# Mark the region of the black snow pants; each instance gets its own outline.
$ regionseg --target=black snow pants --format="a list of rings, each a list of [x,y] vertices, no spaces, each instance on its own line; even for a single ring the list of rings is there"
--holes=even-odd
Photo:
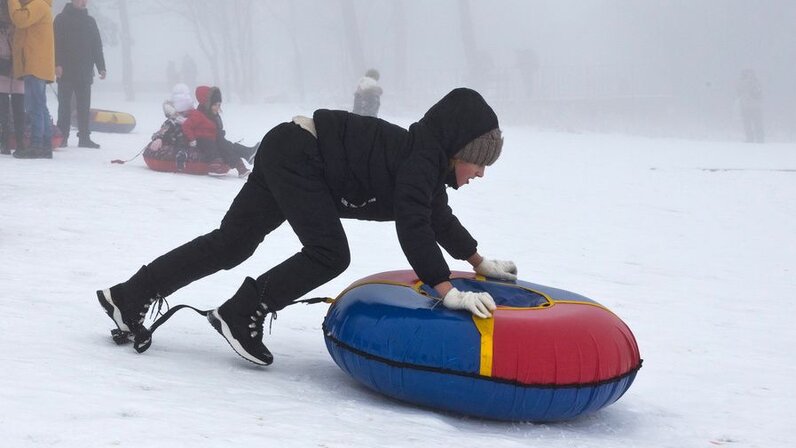
[[[57,126],[63,135],[64,139],[68,139],[71,128],[72,100],[73,94],[76,102],[76,114],[78,130],[78,137],[82,140],[88,139],[90,134],[89,125],[89,121],[91,97],[91,83],[87,82],[65,81],[62,79],[58,81],[58,109]]]
[[[271,310],[278,311],[310,291],[341,274],[350,264],[349,246],[332,195],[324,179],[323,166],[316,139],[310,133],[293,123],[283,123],[272,129],[264,138],[256,157],[253,171],[225,215],[218,229],[197,238],[157,258],[127,282],[128,286],[137,285],[140,293],[153,292],[164,297],[197,280],[223,269],[231,269],[250,257],[266,235],[274,230],[287,220],[303,246],[301,251],[259,276],[256,281],[260,298]],[[146,274],[144,285],[141,278],[134,278]]]
[[[241,157],[238,152],[233,143],[221,138],[213,140],[214,139],[197,138],[197,147],[204,159],[210,162],[219,159],[232,168],[237,168],[241,163]]]
[[[10,149],[9,142],[9,137],[12,133],[10,124],[13,120],[13,134],[16,142],[15,149],[24,149],[25,114],[24,101],[24,94],[14,94],[0,93],[0,147]]]

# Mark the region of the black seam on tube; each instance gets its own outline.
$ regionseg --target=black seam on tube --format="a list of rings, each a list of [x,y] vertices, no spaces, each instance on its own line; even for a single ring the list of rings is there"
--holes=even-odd
[[[395,367],[412,369],[437,373],[448,374],[500,383],[513,385],[518,387],[535,388],[555,389],[595,387],[616,382],[636,373],[642,366],[643,360],[640,359],[638,365],[627,372],[623,374],[610,379],[587,383],[559,384],[536,384],[522,383],[515,380],[511,380],[485,376],[479,374],[407,363],[395,361],[365,352],[359,349],[353,347],[333,337],[324,331],[325,337],[337,345],[353,353],[368,359],[373,360]]]

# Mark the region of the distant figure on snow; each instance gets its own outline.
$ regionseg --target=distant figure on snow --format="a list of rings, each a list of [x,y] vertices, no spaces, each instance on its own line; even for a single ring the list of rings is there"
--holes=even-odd
[[[180,82],[180,75],[176,67],[176,64],[174,60],[169,60],[167,64],[166,72],[167,88],[171,88]]]
[[[525,92],[526,98],[531,98],[535,93],[535,87],[537,83],[537,78],[539,73],[540,65],[538,56],[534,50],[530,48],[526,48],[521,50],[517,51],[517,67],[523,83],[525,87]]]
[[[764,132],[762,112],[762,89],[760,83],[753,70],[747,69],[742,72],[738,87],[738,97],[741,117],[744,127],[746,142],[751,142],[764,143]]]
[[[353,113],[364,116],[377,117],[380,106],[380,97],[383,91],[378,82],[380,76],[378,71],[374,69],[369,69],[359,81],[357,87],[354,97]]]
[[[198,153],[191,153],[188,146],[188,142],[182,130],[182,125],[188,115],[194,108],[193,100],[189,88],[184,84],[177,84],[173,87],[171,98],[163,103],[163,111],[166,119],[159,130],[152,135],[152,140],[147,147],[148,152],[146,155],[162,160],[174,159],[177,171],[184,171],[187,162],[194,160],[200,160]]]
[[[242,158],[252,163],[258,147],[248,147],[241,144],[227,141],[224,137],[223,126],[216,124],[211,127],[206,115],[195,109],[193,97],[187,84],[178,83],[173,87],[170,99],[163,103],[163,111],[166,118],[158,131],[153,134],[152,139],[145,149],[144,157],[155,160],[173,162],[175,171],[199,174],[203,171],[209,174],[226,174],[230,166],[238,167],[239,174],[246,175],[249,170],[241,163]],[[198,137],[198,134],[210,136],[212,132],[205,130],[198,130],[196,126],[204,126],[216,130],[217,139],[204,143],[205,137]],[[200,98],[206,97],[201,92],[208,88],[208,92],[213,89],[206,87],[199,87]],[[185,122],[188,122],[188,136],[185,131]],[[220,151],[228,152],[230,156],[226,157]]]
[[[189,112],[187,118],[182,124],[183,133],[188,140],[189,146],[196,147],[202,152],[208,154],[216,154],[217,158],[210,163],[210,173],[222,175],[227,173],[226,166],[232,167],[237,170],[239,177],[246,177],[250,172],[241,159],[245,159],[252,164],[258,147],[246,147],[238,143],[232,143],[225,138],[226,134],[220,114],[222,99],[219,87],[198,86],[195,93],[199,104],[197,108]]]
[[[47,106],[46,85],[55,81],[55,58],[53,22],[51,0],[8,0],[9,15],[15,27],[13,38],[13,78],[23,79],[25,84],[25,106],[31,126],[30,145],[26,148],[17,149],[12,156],[21,159],[33,159],[37,158],[52,159],[52,134],[50,114]]]
[[[72,96],[76,101],[76,113],[78,129],[78,146],[86,148],[100,148],[100,145],[90,139],[89,121],[91,97],[91,87],[93,82],[95,65],[101,80],[106,78],[106,69],[100,34],[95,19],[88,14],[87,7],[88,0],[72,0],[54,20],[56,74],[58,85],[58,115],[57,124],[63,136],[61,146],[66,148],[71,127]]]
[[[198,71],[195,60],[189,55],[185,54],[182,61],[181,68],[182,82],[188,85],[192,89],[197,87],[197,75]]]
[[[16,150],[23,149],[25,128],[24,81],[12,77],[12,54],[11,41],[13,33],[13,27],[11,23],[7,8],[0,7],[0,154],[11,154],[10,138],[12,134],[11,124],[13,120],[13,132]]]

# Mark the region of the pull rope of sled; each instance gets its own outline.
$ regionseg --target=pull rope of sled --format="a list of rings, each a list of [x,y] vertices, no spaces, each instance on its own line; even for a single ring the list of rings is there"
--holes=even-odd
[[[186,304],[180,304],[173,307],[171,307],[164,313],[159,313],[159,316],[148,329],[149,333],[152,334],[156,329],[162,325],[178,311],[182,309],[190,309],[203,316],[207,317],[214,309],[206,310],[202,310]],[[329,297],[316,297],[313,298],[294,301],[293,304],[303,303],[307,305],[321,303],[330,303],[334,300]],[[277,319],[277,311],[270,311],[271,316],[269,324],[269,334],[270,332],[273,321]]]
[[[130,342],[134,342],[137,351],[142,352],[147,350],[151,341],[152,334],[177,312],[183,309],[190,309],[194,311],[198,314],[207,317],[214,309],[202,310],[186,304],[180,304],[170,308],[164,313],[161,312],[162,303],[159,299],[157,311],[152,310],[158,316],[154,321],[151,326],[135,333],[115,329],[110,332],[116,344],[124,344]],[[334,299],[327,297],[316,297],[313,298],[295,301],[293,304],[303,303],[308,305],[319,303],[333,303]],[[269,322],[269,334],[271,333],[273,321],[277,319],[277,311],[270,311],[271,316]]]
[[[149,333],[154,333],[154,331],[169,319],[178,311],[182,309],[190,309],[203,316],[206,317],[214,310],[202,310],[186,304],[181,304],[170,308],[164,313],[159,313],[159,316],[148,329]],[[293,304],[303,303],[307,305],[322,303],[332,303],[334,299],[329,297],[316,297],[312,298],[294,301]],[[272,323],[277,317],[277,313],[274,311],[270,311],[271,316],[269,324],[269,332],[270,334]]]
[[[214,309],[206,310],[202,310],[186,304],[181,304],[173,307],[158,317],[148,329],[150,336],[159,327],[175,314],[178,311],[182,309],[190,309],[203,316],[207,317]],[[277,319],[277,313],[274,311],[270,311],[271,316],[269,323],[269,332],[270,334],[273,321]]]
[[[170,308],[169,310],[159,316],[153,323],[149,328],[149,332],[152,333],[160,326],[164,323],[178,311],[182,309],[187,308],[191,309],[201,315],[207,317],[213,310],[201,310],[186,304],[181,304]]]
[[[147,145],[133,157],[127,160],[115,159],[110,162],[113,164],[124,164],[130,162],[134,160],[138,157],[147,149],[148,145]]]

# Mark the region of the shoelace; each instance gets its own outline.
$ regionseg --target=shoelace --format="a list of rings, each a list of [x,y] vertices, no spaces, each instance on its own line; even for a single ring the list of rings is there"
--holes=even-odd
[[[168,302],[164,297],[157,293],[154,297],[150,298],[148,302],[144,306],[143,310],[139,314],[138,324],[143,325],[146,315],[151,309],[150,318],[155,319],[160,316],[164,315],[162,308],[165,302],[166,308],[166,313],[171,308]],[[151,306],[156,303],[156,307]]]
[[[250,335],[251,339],[257,337],[257,335],[262,333],[265,316],[270,313],[271,316],[269,322],[269,335],[271,332],[273,322],[277,317],[277,313],[269,310],[266,305],[261,302],[254,314],[249,317],[252,321],[248,326],[251,330]]]

